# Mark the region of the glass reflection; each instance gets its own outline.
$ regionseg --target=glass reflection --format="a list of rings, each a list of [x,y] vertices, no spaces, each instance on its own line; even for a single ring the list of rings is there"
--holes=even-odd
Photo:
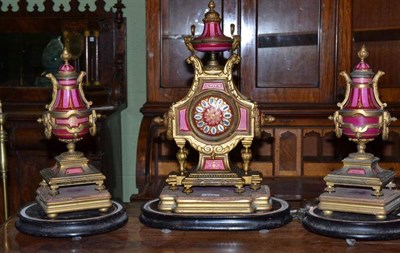
[[[44,82],[41,77],[48,71],[49,72],[54,71],[52,66],[60,64],[59,54],[60,42],[59,36],[49,35],[50,34],[26,33],[9,33],[0,35],[0,86],[51,86],[49,81]]]

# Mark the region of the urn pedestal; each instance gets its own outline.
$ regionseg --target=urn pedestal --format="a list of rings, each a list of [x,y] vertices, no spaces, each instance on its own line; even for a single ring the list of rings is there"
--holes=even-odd
[[[66,144],[68,150],[55,158],[55,165],[40,171],[43,179],[37,191],[36,203],[29,204],[20,210],[16,226],[20,231],[34,235],[50,237],[67,237],[108,232],[124,225],[128,218],[122,205],[112,200],[111,195],[104,186],[105,176],[93,166],[89,162],[83,153],[75,150],[75,143],[82,139],[87,133],[94,135],[96,131],[96,121],[99,115],[90,107],[92,103],[86,100],[82,87],[84,72],[76,73],[74,67],[67,62],[72,58],[68,50],[68,39],[61,56],[65,63],[59,69],[55,76],[50,73],[46,76],[52,81],[53,88],[52,101],[45,108],[49,109],[37,120],[45,126],[45,134],[48,139],[53,135]]]
[[[76,73],[74,67],[68,63],[71,57],[66,46],[61,57],[65,62],[58,70],[56,76],[50,73],[46,76],[52,81],[53,87],[53,94],[51,103],[45,107],[48,109],[38,121],[44,125],[46,137],[49,138],[53,135],[58,138],[61,142],[67,143],[68,151],[61,154],[55,158],[56,162],[53,167],[40,170],[43,180],[37,192],[37,200],[43,209],[50,218],[54,218],[60,213],[71,211],[94,209],[104,212],[112,205],[111,196],[105,188],[104,185],[105,176],[88,163],[88,159],[84,157],[82,152],[75,151],[75,143],[82,139],[89,131],[93,136],[96,132],[96,121],[99,115],[96,114],[95,110],[90,109],[91,103],[85,97],[82,87],[82,83],[85,72]],[[67,198],[58,196],[60,195],[59,187],[73,187],[73,191],[63,191]],[[99,199],[95,202],[91,199]]]
[[[378,90],[378,80],[384,74],[381,70],[374,74],[364,59],[369,55],[364,45],[358,54],[361,60],[356,66],[350,76],[344,72],[340,74],[346,78],[347,88],[344,101],[337,105],[341,108],[330,117],[334,122],[337,137],[344,135],[357,144],[357,152],[351,154],[343,160],[343,167],[327,175],[324,179],[326,183],[325,192],[319,196],[319,204],[308,211],[303,221],[304,226],[314,232],[330,236],[352,239],[391,239],[400,237],[400,231],[392,228],[400,225],[400,219],[398,215],[400,204],[400,193],[393,182],[395,175],[394,171],[384,169],[379,166],[379,158],[365,151],[367,143],[373,140],[381,134],[384,141],[388,136],[388,125],[397,119],[390,116],[389,112],[385,110],[386,104],[380,101]]]

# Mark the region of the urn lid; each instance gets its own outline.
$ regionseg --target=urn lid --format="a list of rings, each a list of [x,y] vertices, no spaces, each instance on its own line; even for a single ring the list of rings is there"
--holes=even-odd
[[[64,62],[58,69],[58,71],[56,75],[55,75],[57,79],[71,79],[75,78],[75,80],[78,76],[78,74],[73,66],[69,64],[69,61],[71,58],[72,57],[70,52],[68,51],[67,46],[64,46],[64,48],[60,57]]]
[[[212,22],[216,22],[220,23],[221,19],[219,13],[214,10],[215,6],[215,5],[214,1],[211,0],[208,5],[209,9],[209,10],[205,15],[204,19],[203,20],[204,23]]]
[[[228,37],[224,35],[221,29],[220,25],[221,19],[219,13],[215,11],[215,3],[211,0],[208,5],[209,11],[205,15],[203,21],[204,25],[204,29],[202,34],[192,40],[192,42],[194,49],[204,52],[221,51],[229,50],[232,48],[233,38]]]
[[[375,73],[372,70],[368,63],[365,62],[365,60],[368,56],[369,54],[364,44],[361,49],[358,53],[358,57],[360,58],[360,62],[357,64],[353,70],[350,75],[351,75],[353,82],[353,84],[368,84],[372,83],[372,79]]]

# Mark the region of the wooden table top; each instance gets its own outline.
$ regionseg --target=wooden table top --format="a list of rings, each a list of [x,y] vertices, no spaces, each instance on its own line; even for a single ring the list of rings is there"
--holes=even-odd
[[[258,252],[321,252],[326,253],[337,252],[400,252],[400,240],[376,241],[356,241],[354,246],[348,245],[345,240],[326,237],[314,234],[304,229],[300,221],[293,221],[286,226],[268,231],[183,231],[173,230],[168,233],[161,230],[147,227],[140,223],[139,219],[141,202],[126,203],[129,220],[125,226],[117,230],[108,233],[78,238],[46,238],[27,235],[19,232],[14,225],[16,217],[12,217],[1,226],[0,235],[1,241],[0,252],[58,252],[135,252],[188,252],[192,253],[199,252],[230,252],[247,252],[251,253]]]

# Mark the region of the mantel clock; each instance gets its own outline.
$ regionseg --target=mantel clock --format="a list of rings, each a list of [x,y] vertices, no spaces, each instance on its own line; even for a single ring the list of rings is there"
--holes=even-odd
[[[204,30],[201,36],[194,38],[194,26],[192,26],[192,35],[184,38],[187,48],[193,52],[198,51],[210,53],[210,59],[205,66],[199,57],[193,53],[186,61],[194,66],[195,72],[192,85],[187,95],[182,99],[172,105],[162,120],[167,127],[167,137],[174,140],[179,148],[177,155],[179,163],[179,171],[171,173],[167,180],[171,190],[176,190],[178,185],[183,185],[185,193],[192,193],[192,186],[236,186],[236,192],[240,193],[244,191],[244,186],[249,185],[254,190],[260,189],[261,173],[250,170],[249,166],[252,154],[250,149],[253,139],[260,135],[260,128],[263,123],[273,118],[271,117],[264,117],[257,108],[257,104],[241,94],[233,83],[232,73],[234,65],[240,63],[240,57],[236,54],[231,55],[224,66],[219,65],[216,54],[228,50],[235,51],[239,45],[240,39],[238,35],[228,37],[223,34],[220,27],[220,16],[214,9],[214,3],[212,0],[209,4],[210,11],[206,13],[204,20]],[[234,168],[230,163],[228,153],[240,143],[244,146],[241,152],[243,163],[242,169]],[[188,151],[185,147],[188,142],[199,154],[199,161],[197,166],[190,170],[186,170],[185,163]]]
[[[191,87],[186,95],[180,100],[172,104],[168,112],[162,117],[155,118],[155,122],[165,125],[167,132],[167,139],[174,140],[179,149],[176,156],[179,164],[179,170],[170,173],[166,181],[167,185],[163,189],[159,197],[157,208],[147,203],[143,209],[142,222],[151,226],[168,223],[175,219],[176,223],[172,227],[176,229],[184,223],[182,229],[227,229],[235,223],[241,229],[257,229],[261,227],[270,228],[283,225],[290,220],[287,203],[283,200],[271,199],[269,187],[261,184],[262,176],[260,172],[251,170],[250,165],[252,156],[251,147],[253,140],[261,135],[261,126],[275,119],[271,116],[265,116],[259,111],[257,103],[242,95],[233,82],[233,67],[240,62],[240,57],[234,53],[240,43],[240,36],[233,35],[235,27],[231,26],[231,37],[227,37],[222,33],[220,25],[221,19],[219,14],[214,10],[215,6],[214,1],[209,1],[209,9],[204,18],[204,30],[200,36],[195,37],[195,27],[191,26],[191,35],[184,37],[185,46],[193,53],[186,61],[193,66],[195,71]],[[230,162],[229,153],[238,145],[242,145],[241,155],[242,161],[241,166],[235,166]],[[187,168],[186,160],[188,155],[188,144],[199,154],[198,164],[191,168]],[[273,225],[266,219],[254,226],[254,218],[259,219],[277,211],[282,214],[277,216],[278,222]],[[218,61],[223,52],[228,50],[232,53],[223,65]],[[197,51],[204,52],[209,59],[205,64],[195,53]],[[250,215],[245,222],[240,220],[242,216],[231,218],[217,215],[230,215]],[[160,219],[159,223],[155,224],[153,215],[160,212],[166,216]],[[192,216],[185,216],[183,223],[179,214]],[[209,218],[216,222],[210,227]],[[199,220],[198,214],[204,215]]]

